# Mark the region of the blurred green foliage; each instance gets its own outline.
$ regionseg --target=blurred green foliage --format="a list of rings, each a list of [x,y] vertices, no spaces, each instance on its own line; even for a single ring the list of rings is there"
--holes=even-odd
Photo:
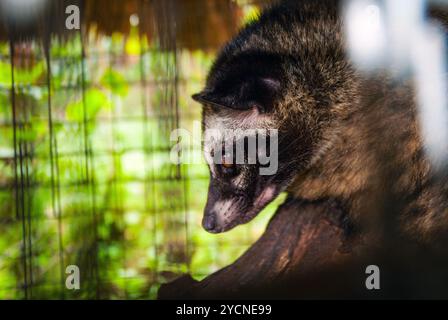
[[[212,62],[213,54],[200,51],[164,52],[140,37],[135,31],[127,38],[120,34],[88,40],[84,59],[79,36],[63,42],[53,38],[48,66],[44,53],[38,44],[32,43],[27,56],[18,47],[14,55],[14,69],[11,64],[8,43],[0,43],[0,298],[65,298],[69,299],[92,298],[155,298],[160,284],[187,272],[200,279],[234,261],[262,232],[270,216],[282,199],[271,205],[251,223],[224,234],[212,235],[203,231],[200,225],[208,188],[208,170],[204,164],[176,165],[170,162],[170,131],[178,127],[191,128],[200,118],[201,109],[189,97],[203,86],[204,77]],[[81,272],[81,290],[71,291],[65,288],[65,267],[71,264],[79,265]],[[251,20],[256,14],[252,9],[248,15]]]

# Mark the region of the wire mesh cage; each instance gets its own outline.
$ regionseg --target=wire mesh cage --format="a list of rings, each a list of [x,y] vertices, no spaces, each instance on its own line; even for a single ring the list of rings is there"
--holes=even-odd
[[[66,298],[155,298],[160,284],[188,271],[199,278],[231,262],[259,235],[274,205],[255,223],[218,238],[207,234],[199,227],[207,190],[208,174],[205,165],[174,164],[170,160],[171,149],[170,132],[177,128],[190,128],[200,119],[201,109],[188,97],[202,86],[206,71],[212,63],[215,50],[258,10],[259,3],[224,1],[86,1],[79,1],[83,14],[83,28],[63,35],[39,28],[24,36],[3,23],[0,49],[0,298]],[[70,265],[78,266],[81,273],[81,290],[66,289],[66,268]],[[64,2],[49,6],[54,14],[63,14]],[[211,27],[198,27],[200,19],[212,22]]]

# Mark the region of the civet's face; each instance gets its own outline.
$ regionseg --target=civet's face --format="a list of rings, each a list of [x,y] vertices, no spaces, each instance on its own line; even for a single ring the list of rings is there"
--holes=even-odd
[[[260,114],[256,108],[242,111],[205,104],[203,113],[204,133],[204,155],[210,170],[211,179],[203,221],[203,227],[208,231],[214,233],[224,232],[240,224],[247,222],[257,215],[263,208],[277,196],[280,190],[274,181],[278,168],[277,132],[270,125],[270,120],[268,116]]]

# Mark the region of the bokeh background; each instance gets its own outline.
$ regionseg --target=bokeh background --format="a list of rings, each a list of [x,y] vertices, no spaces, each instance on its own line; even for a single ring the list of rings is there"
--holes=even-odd
[[[194,278],[200,279],[235,260],[261,233],[280,200],[273,204],[251,223],[220,235],[211,235],[201,229],[200,223],[207,194],[208,170],[204,164],[177,165],[170,162],[170,132],[177,128],[191,129],[193,122],[200,119],[201,108],[189,96],[200,90],[217,50],[243,25],[255,17],[266,1],[218,0],[81,0],[74,1],[17,0],[0,0],[2,7],[0,29],[0,299],[155,299],[160,284],[174,279],[184,273],[191,273]],[[65,9],[70,3],[80,6],[82,25],[80,30],[65,30]],[[79,266],[81,273],[81,290],[67,290],[65,267],[73,264]],[[19,7],[24,19],[19,19],[6,9]]]

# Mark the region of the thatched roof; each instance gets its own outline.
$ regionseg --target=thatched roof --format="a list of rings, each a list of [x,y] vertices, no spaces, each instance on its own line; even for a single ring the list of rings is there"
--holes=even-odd
[[[69,37],[77,32],[65,29],[65,20],[67,16],[64,9],[69,5],[74,4],[79,6],[82,14],[83,32],[92,28],[99,34],[111,35],[114,31],[127,35],[131,28],[130,19],[131,15],[139,18],[139,30],[151,40],[157,41],[165,49],[179,48],[198,49],[214,49],[220,46],[234,34],[241,23],[243,13],[238,1],[232,0],[60,0],[56,1],[48,0],[40,0],[46,4],[39,10],[34,8],[27,8],[30,13],[28,22],[20,24],[6,10],[0,10],[0,40],[29,38],[47,40],[51,34],[64,38]],[[260,4],[269,2],[269,0],[251,0],[245,1]]]

